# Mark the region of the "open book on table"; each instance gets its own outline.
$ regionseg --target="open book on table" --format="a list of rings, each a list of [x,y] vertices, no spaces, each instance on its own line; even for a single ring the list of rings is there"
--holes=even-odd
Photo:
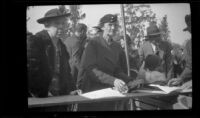
[[[174,92],[192,92],[192,88],[188,89],[189,88],[184,88],[183,86],[173,87],[165,86],[167,85],[163,86],[155,84],[151,84],[147,85],[144,87],[134,91],[138,92],[142,92],[153,93],[168,94]]]

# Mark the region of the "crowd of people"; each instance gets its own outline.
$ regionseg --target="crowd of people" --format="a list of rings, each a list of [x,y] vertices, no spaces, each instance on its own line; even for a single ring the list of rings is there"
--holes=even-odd
[[[185,48],[181,51],[175,53],[170,43],[162,39],[160,30],[155,24],[151,24],[147,29],[147,35],[144,42],[139,49],[132,50],[130,37],[126,35],[127,40],[131,72],[130,76],[127,75],[126,58],[124,48],[124,36],[121,37],[116,40],[116,34],[117,16],[112,14],[107,14],[100,19],[98,26],[95,26],[96,32],[96,36],[91,39],[88,39],[87,32],[88,27],[82,23],[78,23],[75,28],[75,32],[73,36],[69,37],[64,41],[59,38],[59,33],[63,26],[64,21],[72,14],[68,13],[62,14],[58,9],[51,9],[45,14],[43,18],[38,19],[37,22],[44,25],[45,29],[33,35],[31,33],[27,34],[28,86],[28,97],[45,97],[67,95],[76,95],[101,89],[111,87],[115,87],[118,91],[123,92],[128,90],[137,88],[144,84],[159,82],[166,85],[173,86],[180,85],[191,80],[192,82],[191,40],[188,41]],[[118,100],[120,101],[103,102],[78,105],[78,111],[92,111],[123,110],[127,110],[128,100]],[[187,28],[183,30],[191,32],[190,15],[186,15],[185,20],[186,20]],[[66,110],[72,106],[66,106],[60,109]],[[171,106],[177,102],[177,97],[176,95],[175,101],[169,105]],[[165,101],[163,97],[158,100]],[[188,86],[192,84],[190,81]],[[167,98],[167,99],[172,101],[171,99]],[[192,106],[188,106],[189,109]]]

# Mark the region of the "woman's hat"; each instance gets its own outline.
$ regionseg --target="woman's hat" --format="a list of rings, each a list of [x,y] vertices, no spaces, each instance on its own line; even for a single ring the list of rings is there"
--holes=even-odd
[[[104,27],[102,26],[106,23],[112,23],[117,22],[117,15],[109,14],[107,14],[101,18],[99,23],[99,27]]]
[[[48,11],[47,11],[43,18],[38,19],[37,22],[40,24],[44,24],[44,22],[52,19],[64,17],[67,17],[71,15],[70,13],[65,13],[63,14],[59,9],[55,8],[56,9],[52,9]]]
[[[98,31],[96,32],[101,32],[102,31],[101,27],[97,26],[92,27]]]

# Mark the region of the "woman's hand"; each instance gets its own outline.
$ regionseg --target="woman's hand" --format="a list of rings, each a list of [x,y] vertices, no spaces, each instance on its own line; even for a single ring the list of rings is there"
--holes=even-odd
[[[114,84],[114,86],[118,91],[123,93],[128,90],[128,88],[125,83],[125,82],[119,79],[115,79]]]

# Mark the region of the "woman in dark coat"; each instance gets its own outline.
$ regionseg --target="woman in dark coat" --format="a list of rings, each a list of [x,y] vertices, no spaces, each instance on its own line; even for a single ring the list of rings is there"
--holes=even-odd
[[[28,83],[29,93],[36,97],[48,97],[50,92],[53,96],[70,94],[71,91],[75,90],[75,83],[74,83],[70,73],[70,68],[68,60],[69,60],[69,55],[64,44],[63,43],[57,36],[58,31],[62,26],[65,17],[69,16],[69,14],[61,14],[59,10],[57,9],[52,9],[47,12],[44,17],[38,20],[38,23],[46,25],[45,26],[45,30],[39,32],[35,35],[30,37],[28,40],[27,50],[28,71]]]
[[[125,85],[132,79],[126,75],[122,70],[119,63],[120,63],[120,58],[123,51],[121,48],[120,44],[114,41],[113,40],[114,31],[117,19],[117,17],[116,16],[111,14],[106,14],[100,21],[100,27],[102,28],[103,32],[99,37],[97,37],[89,42],[86,48],[81,61],[81,67],[78,76],[78,84],[79,88],[84,92],[82,93],[93,91],[110,87],[115,87],[120,91],[124,91],[127,86]],[[83,105],[79,105],[79,110],[82,111],[106,111],[115,110],[115,102],[112,102],[108,101],[110,102],[106,102],[92,103]]]

